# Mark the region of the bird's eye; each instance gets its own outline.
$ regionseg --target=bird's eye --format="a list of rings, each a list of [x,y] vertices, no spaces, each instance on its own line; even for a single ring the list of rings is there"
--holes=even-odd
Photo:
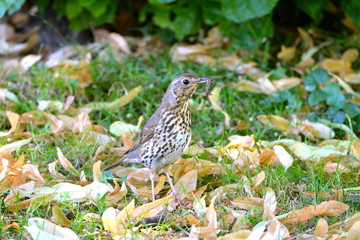
[[[185,79],[181,82],[184,82],[182,83],[186,85],[189,84],[189,80],[187,79]]]

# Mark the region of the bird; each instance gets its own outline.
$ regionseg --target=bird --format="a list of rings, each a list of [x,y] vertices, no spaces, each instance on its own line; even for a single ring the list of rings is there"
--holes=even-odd
[[[133,146],[126,152],[122,158],[104,168],[104,172],[122,164],[141,164],[150,169],[150,177],[152,193],[152,201],[155,201],[154,180],[155,175],[165,166],[177,161],[187,148],[191,139],[191,117],[189,107],[189,101],[199,84],[204,83],[208,86],[213,83],[211,78],[203,77],[199,77],[192,73],[184,73],[175,77],[169,85],[160,105],[144,126]],[[176,197],[176,190],[167,171],[163,170],[167,177],[173,193]]]

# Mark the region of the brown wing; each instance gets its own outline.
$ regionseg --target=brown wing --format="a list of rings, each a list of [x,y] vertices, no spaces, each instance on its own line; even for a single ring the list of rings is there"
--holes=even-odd
[[[125,153],[123,154],[125,155],[136,150],[143,144],[153,137],[154,136],[154,132],[157,125],[160,120],[161,113],[161,109],[158,109],[147,122],[141,132],[137,140],[133,146]]]

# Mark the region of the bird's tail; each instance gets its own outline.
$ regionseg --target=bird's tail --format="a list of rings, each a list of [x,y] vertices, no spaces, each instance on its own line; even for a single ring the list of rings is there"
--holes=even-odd
[[[120,165],[124,162],[126,162],[127,157],[126,156],[120,159],[115,162],[112,163],[104,168],[103,171],[105,171],[111,169]]]

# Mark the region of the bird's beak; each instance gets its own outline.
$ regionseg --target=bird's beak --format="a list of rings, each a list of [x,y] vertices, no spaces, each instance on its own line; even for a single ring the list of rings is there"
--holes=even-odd
[[[212,79],[205,77],[200,78],[198,81],[197,81],[191,84],[193,85],[197,85],[203,83],[205,83],[209,81],[212,81]]]

